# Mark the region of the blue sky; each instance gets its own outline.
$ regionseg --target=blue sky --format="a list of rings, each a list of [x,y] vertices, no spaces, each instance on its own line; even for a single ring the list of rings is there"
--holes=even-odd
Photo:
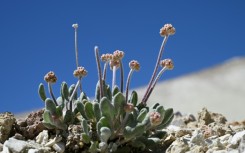
[[[88,76],[83,79],[83,89],[90,97],[94,97],[94,90],[97,80],[97,73],[93,47],[98,44],[101,53],[113,52],[118,49],[125,52],[124,64],[125,74],[129,71],[128,66],[128,62],[133,59],[138,60],[141,65],[141,70],[133,74],[131,88],[147,85],[154,67],[157,55],[163,38],[159,36],[159,29],[166,23],[171,23],[176,29],[176,34],[170,37],[167,43],[164,53],[163,58],[172,58],[175,64],[175,69],[165,74],[161,80],[170,79],[206,68],[222,62],[233,57],[245,55],[245,43],[244,39],[245,33],[244,26],[245,28],[245,2],[241,0],[233,1],[224,0],[222,1],[198,1],[194,0],[180,1],[148,0],[142,1],[136,0],[132,1],[128,0],[122,1],[115,0],[101,1],[97,0],[83,1],[33,1],[29,0],[25,1],[10,1],[4,0],[0,2],[0,66],[1,70],[0,81],[0,104],[0,112],[6,111],[10,111],[15,113],[43,107],[44,103],[39,98],[37,91],[39,83],[45,83],[42,78],[48,71],[53,70],[58,77],[58,81],[54,86],[55,95],[58,96],[61,82],[65,81],[70,85],[76,81],[72,73],[75,68],[74,35],[73,23],[79,23],[78,37],[79,63],[88,70]]]

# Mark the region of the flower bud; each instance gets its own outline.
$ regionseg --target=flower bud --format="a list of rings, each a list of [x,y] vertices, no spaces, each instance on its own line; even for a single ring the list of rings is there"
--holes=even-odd
[[[129,113],[133,111],[134,109],[134,105],[130,103],[127,103],[124,107],[125,112]]]
[[[44,77],[44,80],[49,83],[56,83],[57,79],[57,78],[54,72],[52,71],[48,72]]]
[[[119,50],[117,50],[113,52],[113,56],[112,60],[121,60],[124,56],[124,52]]]
[[[112,60],[110,62],[110,69],[112,70],[114,66],[115,66],[117,70],[120,66],[120,64],[119,60],[114,60],[116,61]]]
[[[78,24],[74,24],[71,26],[75,29],[79,28],[78,27]]]
[[[85,77],[87,74],[87,72],[85,68],[83,67],[76,67],[78,68],[74,71],[73,75],[78,78]]]
[[[131,62],[130,60],[129,67],[133,70],[139,71],[138,70],[140,69],[140,65],[138,61],[134,60],[132,60]]]
[[[110,54],[106,53],[108,54],[102,54],[101,59],[103,62],[107,62],[111,60],[113,56],[114,55]]]
[[[170,24],[165,24],[160,30],[160,34],[162,37],[175,34],[175,28]]]
[[[161,61],[160,64],[162,67],[166,67],[168,70],[172,70],[174,67],[174,65],[171,59],[165,59]]]
[[[160,113],[156,112],[152,112],[150,115],[150,121],[153,126],[156,126],[160,124],[161,122],[161,117]]]

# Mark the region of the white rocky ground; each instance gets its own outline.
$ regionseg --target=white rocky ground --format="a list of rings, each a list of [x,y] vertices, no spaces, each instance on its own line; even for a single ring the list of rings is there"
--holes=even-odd
[[[207,69],[191,74],[167,81],[160,82],[158,83],[149,100],[149,104],[153,103],[158,102],[168,108],[170,107],[174,108],[175,111],[179,111],[185,113],[192,113],[196,115],[198,111],[202,109],[203,107],[207,107],[210,111],[220,113],[224,115],[230,121],[238,120],[239,121],[245,119],[245,57],[240,57],[238,58],[233,58],[221,64],[211,68]],[[140,88],[136,90],[141,98],[145,92],[145,88]]]

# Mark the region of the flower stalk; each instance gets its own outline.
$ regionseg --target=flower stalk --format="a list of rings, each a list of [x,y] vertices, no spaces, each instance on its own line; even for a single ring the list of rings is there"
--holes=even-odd
[[[157,74],[158,69],[160,62],[160,60],[162,56],[164,49],[165,46],[169,36],[175,34],[175,28],[170,24],[165,24],[160,30],[160,35],[164,38],[161,45],[157,59],[156,63],[152,76],[150,80],[147,88],[141,103],[145,106],[150,94],[152,94],[149,92],[152,92],[151,89],[153,82],[154,81]]]
[[[48,84],[48,89],[51,96],[56,106],[58,106],[58,104],[55,97],[53,93],[52,86],[53,83],[56,83],[57,79],[57,78],[54,72],[52,71],[48,72],[44,77],[44,79]]]
[[[160,48],[158,56],[154,70],[151,78],[145,93],[143,98],[142,100],[142,104],[145,105],[146,105],[147,99],[147,97],[150,91],[150,89],[156,76],[159,65],[160,60],[162,56],[164,49],[164,45],[165,47],[168,37],[167,35],[166,38],[165,36],[162,42],[162,44]]]
[[[104,95],[103,89],[102,74],[101,67],[99,57],[99,53],[98,46],[95,46],[94,51],[95,51],[96,63],[97,63],[98,75],[100,87],[100,100]]]
[[[162,60],[160,63],[160,64],[162,68],[158,74],[157,75],[150,89],[149,90],[149,91],[146,97],[146,101],[147,101],[156,85],[156,84],[162,75],[166,70],[172,70],[174,67],[173,63],[171,59],[164,59],[166,60]]]

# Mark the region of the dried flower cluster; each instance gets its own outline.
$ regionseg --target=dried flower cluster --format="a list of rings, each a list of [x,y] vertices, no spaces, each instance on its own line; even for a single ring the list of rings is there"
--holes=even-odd
[[[83,67],[79,67],[75,70],[74,71],[73,75],[78,78],[85,77],[87,74],[87,70]]]
[[[174,67],[174,65],[171,59],[165,59],[161,61],[160,64],[162,67],[166,67],[168,70],[172,70]]]
[[[174,35],[175,33],[175,28],[170,24],[165,24],[160,30],[160,35],[164,37],[165,36]]]
[[[44,77],[44,80],[49,83],[56,83],[57,79],[57,78],[54,72],[52,71],[48,72]]]
[[[138,61],[134,60],[133,60],[129,62],[129,65],[130,69],[138,71],[140,69],[140,65]]]

